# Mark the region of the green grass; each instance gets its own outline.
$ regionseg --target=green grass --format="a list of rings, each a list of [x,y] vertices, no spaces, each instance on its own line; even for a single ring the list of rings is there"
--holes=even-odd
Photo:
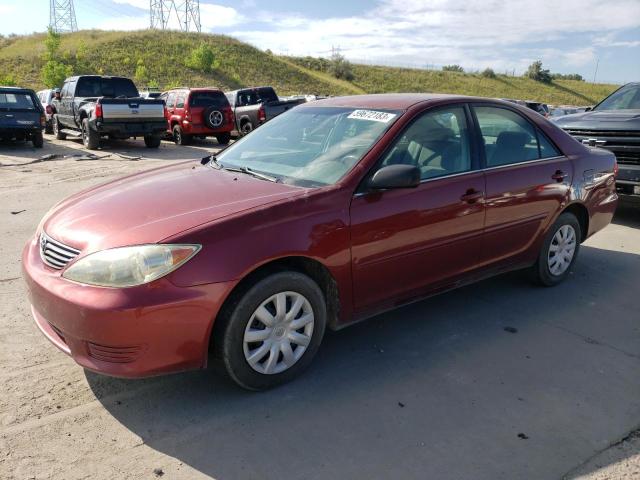
[[[75,75],[94,73],[134,77],[136,67],[141,61],[148,72],[149,79],[158,82],[163,87],[182,85],[197,86],[216,86],[226,90],[248,86],[273,85],[280,94],[311,94],[334,95],[392,92],[433,92],[539,100],[553,104],[590,105],[603,98],[617,87],[612,85],[563,80],[547,85],[521,77],[496,76],[495,80],[471,74],[376,66],[353,65],[354,80],[350,81],[336,79],[326,71],[327,61],[275,56],[230,37],[218,35],[145,30],[134,32],[100,31],[91,30],[63,35],[60,51],[64,61],[73,65]],[[17,84],[39,89],[44,88],[40,75],[45,34],[0,38],[0,71],[14,79]],[[191,51],[203,43],[209,45],[215,55],[216,68],[208,73],[187,67],[185,63]]]

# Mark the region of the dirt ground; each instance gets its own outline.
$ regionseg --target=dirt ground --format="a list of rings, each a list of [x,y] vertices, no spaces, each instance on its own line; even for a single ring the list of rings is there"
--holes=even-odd
[[[134,381],[109,378],[86,372],[46,340],[32,320],[20,271],[20,251],[47,210],[61,199],[77,191],[123,175],[185,159],[198,159],[219,147],[214,140],[180,148],[165,141],[159,150],[145,149],[141,141],[111,143],[98,153],[99,161],[61,157],[83,153],[79,143],[52,141],[49,136],[42,151],[26,145],[0,145],[0,396],[0,479],[112,479],[116,478],[223,479],[305,478],[572,479],[640,479],[640,394],[640,207],[621,206],[613,224],[585,243],[570,279],[552,290],[533,287],[518,273],[508,274],[385,314],[340,332],[329,333],[314,364],[302,379],[272,391],[257,394],[240,391],[216,369]],[[46,153],[61,155],[50,160],[32,163]],[[143,157],[135,161],[114,154]]]

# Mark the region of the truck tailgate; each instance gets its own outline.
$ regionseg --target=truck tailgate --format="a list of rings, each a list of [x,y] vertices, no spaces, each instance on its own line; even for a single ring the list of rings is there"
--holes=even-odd
[[[164,121],[164,102],[161,100],[154,100],[137,98],[133,99],[105,99],[103,98],[98,101],[102,106],[102,117],[104,122],[134,122],[157,121]]]

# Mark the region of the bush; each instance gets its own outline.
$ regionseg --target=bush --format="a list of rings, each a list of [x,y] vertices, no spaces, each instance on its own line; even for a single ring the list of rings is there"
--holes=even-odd
[[[496,78],[496,75],[493,69],[489,68],[487,68],[481,72],[481,76],[486,78],[490,78],[492,79]]]
[[[584,80],[584,78],[579,74],[564,74],[554,73],[552,74],[551,75],[552,79],[567,80],[585,81]]]
[[[551,75],[548,69],[542,69],[542,62],[539,60],[529,66],[525,76],[536,81],[544,83],[551,83],[552,79]]]
[[[452,65],[446,65],[442,67],[442,71],[464,73],[464,69],[460,65],[454,64]]]
[[[42,80],[46,87],[51,88],[61,87],[65,79],[73,74],[73,68],[69,65],[53,60],[49,60],[43,67],[41,72]]]
[[[332,56],[330,60],[329,68],[329,72],[336,78],[345,80],[350,81],[354,79],[354,75],[352,69],[352,65],[344,56],[337,52],[335,52]]]
[[[192,51],[190,56],[187,60],[186,65],[190,68],[208,73],[219,66],[215,60],[215,56],[213,51],[209,45],[202,43],[201,45]]]
[[[142,60],[139,60],[137,64],[134,76],[134,80],[139,84],[146,85],[149,79],[149,75],[147,70],[144,65]]]
[[[15,80],[13,76],[9,75],[0,75],[0,86],[15,86],[17,85]]]

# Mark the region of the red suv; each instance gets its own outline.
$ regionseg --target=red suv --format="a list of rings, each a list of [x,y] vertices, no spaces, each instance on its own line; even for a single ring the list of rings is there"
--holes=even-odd
[[[229,143],[234,126],[233,113],[227,98],[221,90],[214,88],[184,88],[173,89],[163,93],[159,98],[164,100],[167,108],[167,120],[168,128],[167,133],[171,135],[176,144],[183,145],[189,144],[193,137],[204,138],[208,136],[215,136],[220,145]]]

